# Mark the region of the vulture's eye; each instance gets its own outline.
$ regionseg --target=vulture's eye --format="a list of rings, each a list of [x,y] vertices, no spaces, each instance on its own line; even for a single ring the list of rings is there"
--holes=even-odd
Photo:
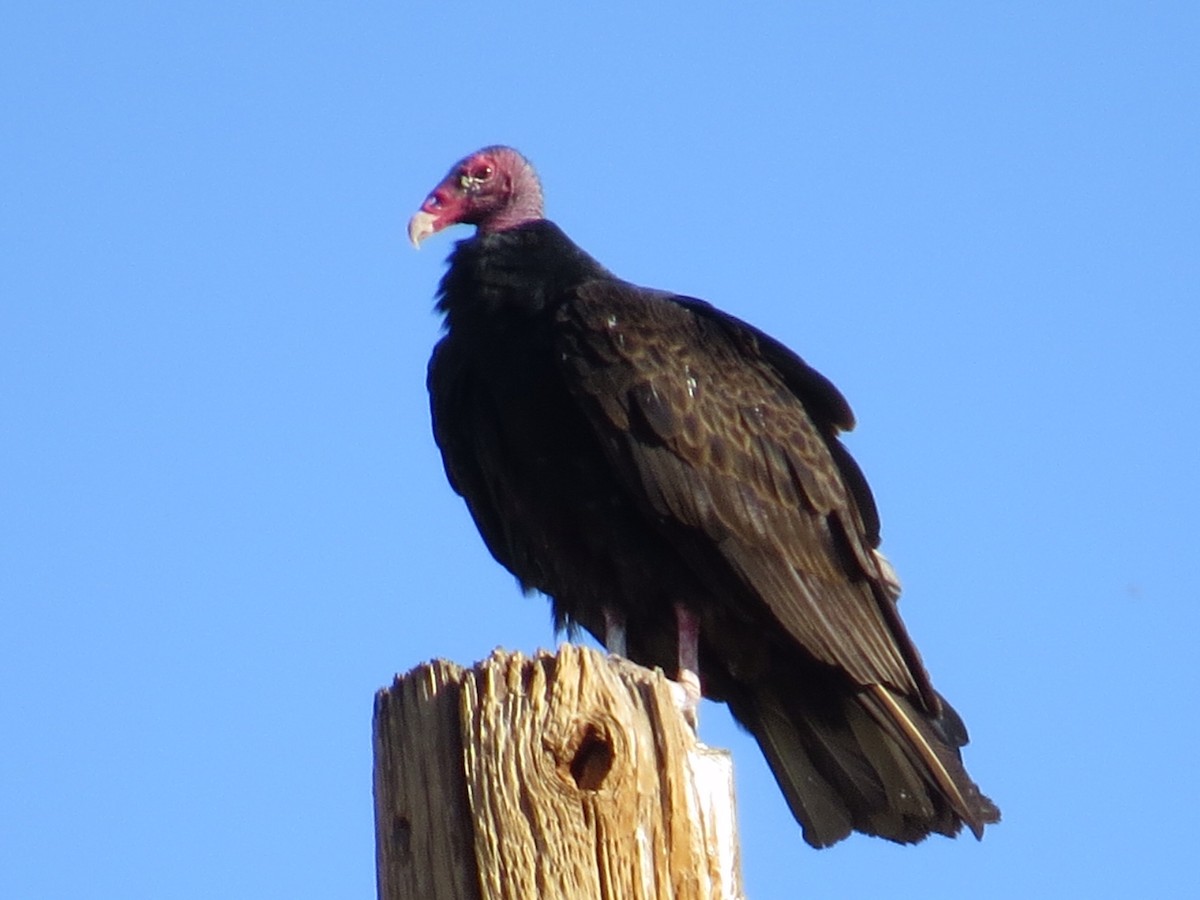
[[[489,165],[480,165],[474,168],[463,168],[459,176],[459,180],[460,186],[464,189],[468,189],[490,179],[493,174],[493,167]]]

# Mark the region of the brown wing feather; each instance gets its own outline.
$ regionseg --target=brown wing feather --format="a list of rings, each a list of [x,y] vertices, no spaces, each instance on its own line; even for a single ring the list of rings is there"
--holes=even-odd
[[[753,339],[727,322],[656,293],[613,282],[585,284],[559,314],[561,354],[570,381],[631,487],[641,491],[656,514],[700,531],[779,624],[816,659],[840,668],[861,685],[883,683],[936,711],[939,703],[889,596],[889,578],[879,562],[859,508],[830,449],[837,425],[818,422],[775,367],[756,352]]]

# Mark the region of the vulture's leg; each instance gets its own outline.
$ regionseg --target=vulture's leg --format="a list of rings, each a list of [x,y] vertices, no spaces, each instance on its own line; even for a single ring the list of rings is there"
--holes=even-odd
[[[697,727],[699,702],[701,698],[701,684],[699,676],[699,620],[693,612],[680,603],[675,603],[674,608],[677,626],[678,650],[678,670],[677,681],[683,690],[684,698],[681,710],[694,729]]]
[[[610,608],[604,608],[605,632],[604,644],[611,655],[627,658],[626,629],[624,615]]]

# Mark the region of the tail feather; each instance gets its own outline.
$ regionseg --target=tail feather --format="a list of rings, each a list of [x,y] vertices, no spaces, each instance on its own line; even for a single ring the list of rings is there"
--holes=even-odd
[[[827,847],[849,836],[853,829],[853,820],[838,790],[822,775],[821,770],[806,750],[807,740],[800,734],[782,706],[774,702],[774,697],[765,697],[757,709],[759,727],[751,727],[795,817],[802,827],[804,838],[813,847]]]
[[[999,820],[999,810],[977,787],[965,770],[958,748],[966,743],[966,733],[961,720],[948,704],[943,703],[962,738],[961,743],[951,746],[939,738],[950,729],[936,727],[927,716],[920,713],[907,701],[880,685],[871,685],[865,699],[883,713],[875,712],[883,728],[893,727],[892,735],[896,742],[914,757],[911,762],[923,769],[941,792],[953,811],[970,829],[977,839],[982,839],[985,825]]]
[[[903,843],[915,843],[935,832],[954,837],[965,823],[978,838],[985,825],[999,820],[999,810],[979,790],[963,768],[957,749],[965,740],[965,731],[950,709],[945,729],[898,695],[877,684],[861,689],[805,691],[795,689],[796,681],[772,679],[729,701],[734,714],[755,735],[809,844],[820,848],[839,841],[855,830]],[[955,733],[955,722],[964,739],[959,743],[946,743],[941,732]]]

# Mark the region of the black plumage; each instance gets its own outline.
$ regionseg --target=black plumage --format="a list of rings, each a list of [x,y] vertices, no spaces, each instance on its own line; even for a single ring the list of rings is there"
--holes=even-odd
[[[461,161],[430,196],[409,227],[415,240],[457,221],[479,225],[477,235],[456,245],[438,295],[447,328],[428,367],[433,426],[451,485],[466,501],[490,552],[527,588],[549,595],[558,624],[582,626],[603,642],[620,623],[627,657],[672,672],[688,654],[685,620],[697,625],[699,678],[706,696],[727,702],[736,719],[756,736],[809,843],[824,847],[856,830],[908,843],[937,832],[953,836],[965,822],[977,836],[1000,814],[965,773],[958,750],[967,740],[962,721],[934,689],[897,612],[895,578],[878,551],[880,522],[866,481],[837,436],[854,425],[849,405],[831,383],[773,338],[701,301],[637,287],[614,277],[542,216],[540,186],[526,160],[509,148],[491,147]]]

